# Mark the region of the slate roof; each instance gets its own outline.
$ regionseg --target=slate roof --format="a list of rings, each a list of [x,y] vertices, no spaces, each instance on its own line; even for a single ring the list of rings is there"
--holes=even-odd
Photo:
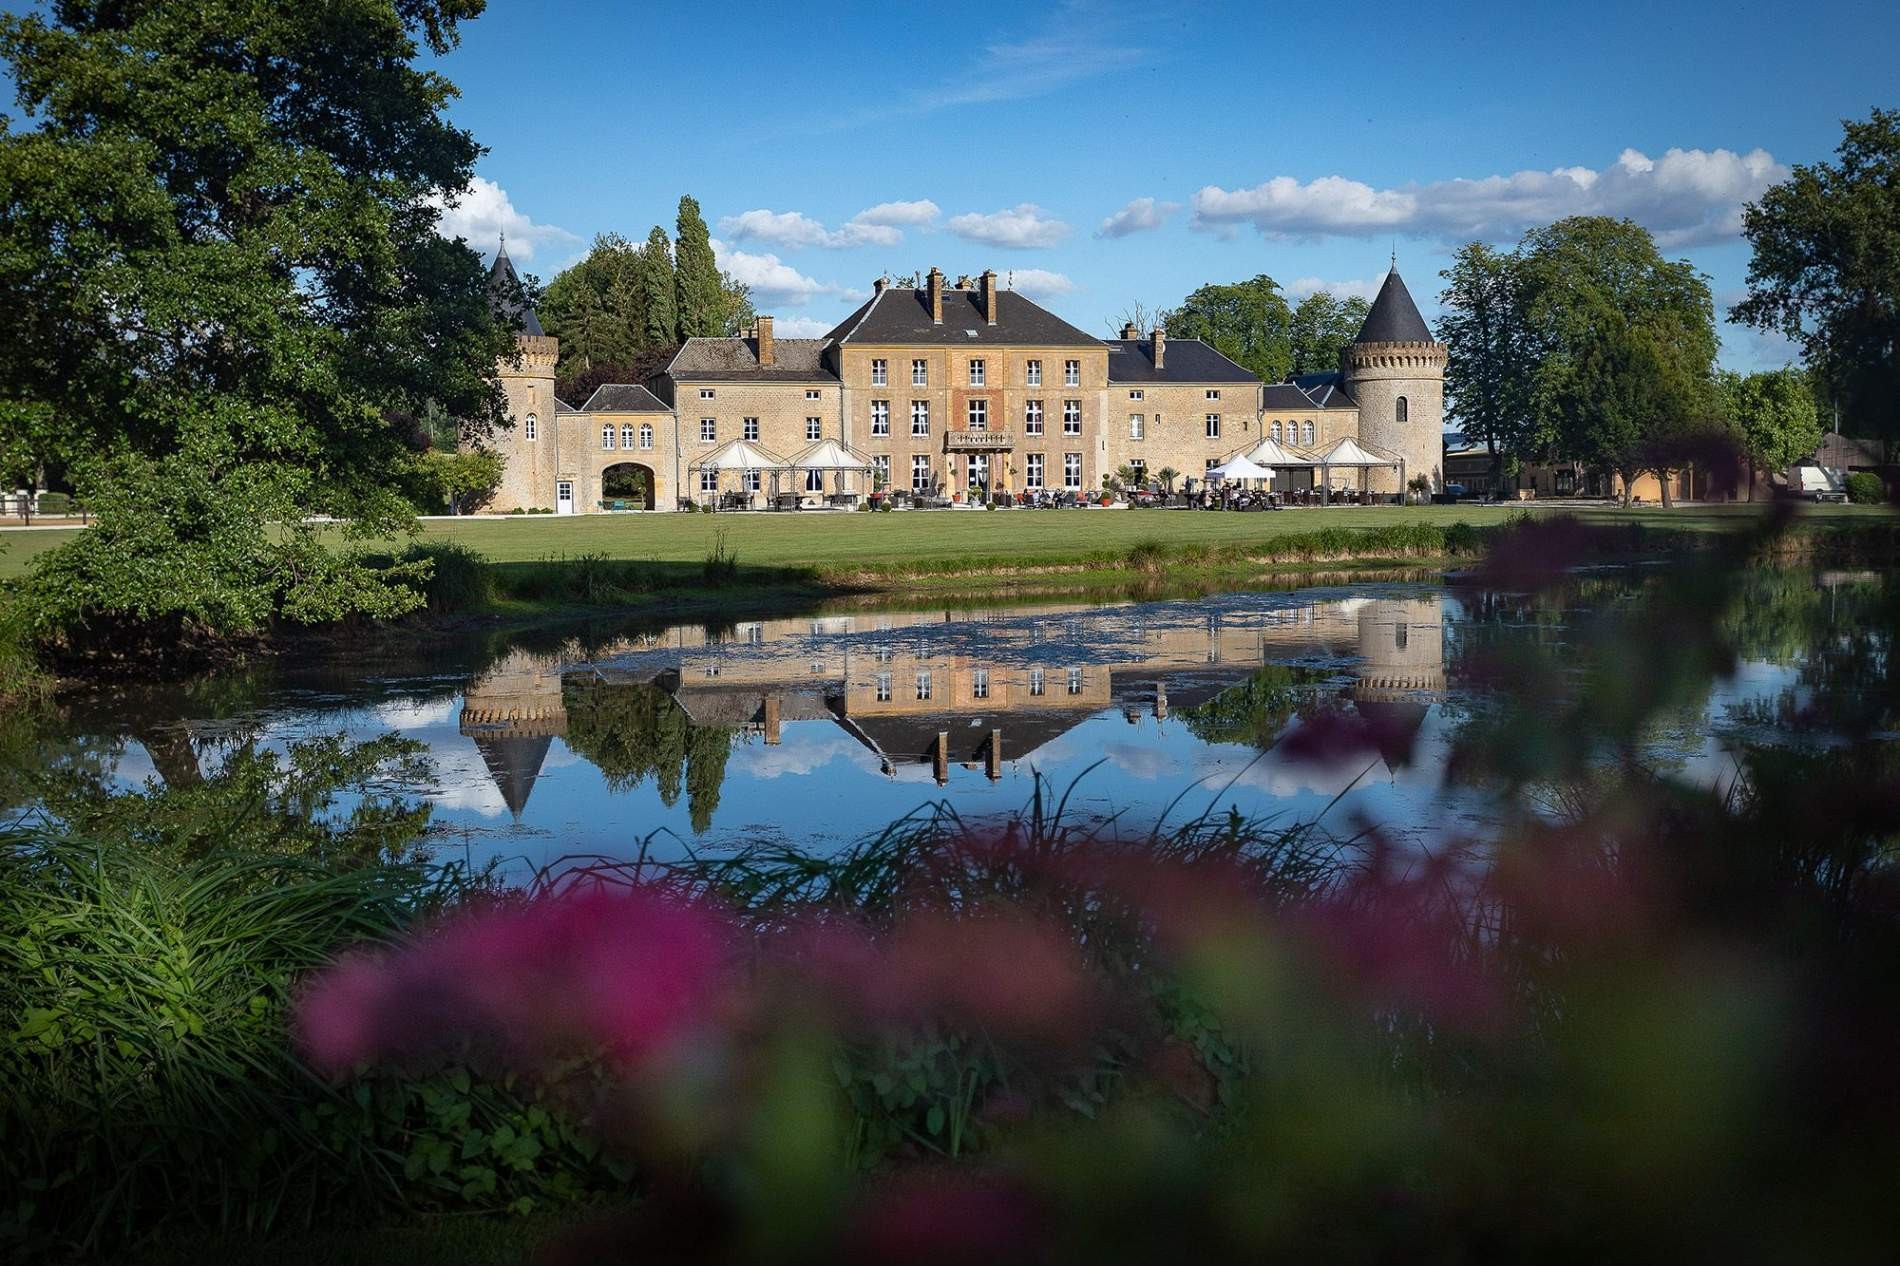
[[[490,271],[488,284],[491,307],[498,317],[510,324],[518,324],[518,333],[534,336],[544,336],[544,331],[534,310],[524,300],[521,283],[503,244],[498,250]]]
[[[1322,409],[1352,409],[1357,407],[1344,385],[1343,374],[1335,372],[1297,376],[1288,383],[1269,386],[1266,408],[1295,409],[1315,408]],[[1298,400],[1281,392],[1282,388],[1289,388],[1298,393]]]
[[[696,337],[687,340],[663,372],[677,381],[798,381],[837,382],[837,377],[823,362],[826,339],[774,338],[774,357],[771,366],[759,366],[756,341],[751,338],[718,338]]]
[[[998,322],[992,326],[985,321],[980,290],[944,288],[942,324],[932,323],[928,289],[887,288],[874,296],[826,335],[831,343],[894,344],[1016,345],[1100,347],[1103,342],[1060,318],[1016,291],[998,290]]]
[[[581,412],[648,412],[671,413],[671,409],[644,386],[629,384],[604,384],[595,391],[581,408]]]
[[[1381,287],[1355,340],[1357,344],[1395,342],[1430,342],[1435,341],[1397,270],[1393,266]]]
[[[1109,340],[1108,379],[1110,383],[1258,383],[1258,377],[1200,339],[1166,339],[1162,368],[1157,370],[1153,362],[1153,338],[1129,340]]]

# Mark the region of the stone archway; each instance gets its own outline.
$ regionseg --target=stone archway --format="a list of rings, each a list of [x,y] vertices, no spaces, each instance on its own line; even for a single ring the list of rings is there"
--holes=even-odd
[[[640,509],[651,510],[656,507],[656,483],[654,470],[648,465],[632,462],[620,462],[605,467],[601,474],[601,498],[604,509]]]

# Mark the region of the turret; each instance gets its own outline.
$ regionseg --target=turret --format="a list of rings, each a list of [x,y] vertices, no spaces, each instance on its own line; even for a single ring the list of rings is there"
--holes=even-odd
[[[1343,383],[1359,410],[1359,439],[1366,444],[1400,456],[1404,462],[1404,482],[1424,474],[1435,491],[1442,486],[1443,381],[1448,348],[1434,339],[1394,265],[1387,276],[1354,342],[1340,353]],[[1373,471],[1374,491],[1400,491],[1397,473]]]
[[[489,274],[490,304],[498,319],[516,326],[515,355],[498,363],[497,370],[512,428],[495,433],[492,445],[507,458],[503,478],[488,506],[497,511],[546,507],[556,478],[567,477],[556,470],[559,452],[556,436],[554,381],[559,352],[559,340],[544,333],[502,241]]]

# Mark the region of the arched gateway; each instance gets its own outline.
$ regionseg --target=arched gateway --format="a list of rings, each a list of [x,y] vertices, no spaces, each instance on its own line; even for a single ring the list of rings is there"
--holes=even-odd
[[[629,510],[651,510],[655,508],[655,474],[650,466],[632,462],[621,462],[604,467],[601,476],[601,508],[608,511]]]

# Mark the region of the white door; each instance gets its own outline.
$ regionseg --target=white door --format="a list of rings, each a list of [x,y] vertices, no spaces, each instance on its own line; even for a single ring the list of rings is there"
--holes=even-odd
[[[574,513],[573,482],[565,480],[557,481],[557,498],[556,513],[560,515],[570,515]]]

